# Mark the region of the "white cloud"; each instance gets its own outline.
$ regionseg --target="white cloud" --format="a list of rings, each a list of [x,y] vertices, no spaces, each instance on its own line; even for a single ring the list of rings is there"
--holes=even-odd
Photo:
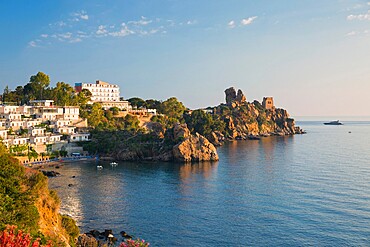
[[[71,32],[67,32],[67,33],[58,34],[59,37],[65,39],[70,39],[72,37],[72,33]]]
[[[354,15],[352,14],[347,16],[347,20],[351,21],[354,20],[370,20],[370,9],[366,14],[362,14]]]
[[[367,5],[370,5],[370,2],[367,2]]]
[[[40,35],[40,40],[34,39],[29,42],[29,46],[33,47],[52,44],[52,41],[56,42],[73,43],[81,42],[93,37],[124,37],[132,35],[139,36],[143,36],[165,34],[171,29],[178,27],[182,24],[184,26],[188,26],[197,24],[197,20],[192,19],[188,19],[182,22],[180,22],[173,20],[158,18],[154,18],[150,19],[144,16],[141,16],[135,20],[126,20],[125,22],[117,23],[108,23],[104,25],[91,26],[90,22],[83,22],[90,19],[86,11],[80,9],[80,11],[69,13],[69,18],[53,23],[49,24],[49,32],[46,32]]]
[[[193,25],[197,24],[197,21],[195,20],[188,20],[186,24],[189,25]]]
[[[251,16],[253,17],[249,17],[241,20],[241,25],[243,25],[243,26],[252,24],[252,22],[258,17],[256,16]]]
[[[89,17],[86,11],[82,10],[71,14],[74,18],[70,20],[73,21],[88,20],[89,18]]]
[[[82,39],[80,38],[74,38],[70,40],[69,43],[77,43],[82,41]]]
[[[370,30],[362,30],[360,31],[352,31],[347,33],[346,36],[368,36],[370,34]]]
[[[119,31],[111,32],[107,33],[111,36],[116,37],[124,37],[135,33],[135,32],[131,30],[130,30],[126,25],[122,27]]]
[[[97,35],[105,35],[109,32],[106,30],[106,27],[102,25],[101,24],[98,28],[98,30],[96,32]]]
[[[130,24],[138,26],[145,26],[153,22],[151,21],[153,20],[148,20],[146,17],[142,16],[141,15],[141,19],[137,21],[129,21],[128,24]]]
[[[353,31],[350,32],[345,35],[348,36],[353,36],[357,34],[357,32]]]
[[[174,22],[176,21],[170,20],[165,21],[168,23],[170,27],[174,27],[176,23]]]
[[[236,26],[236,24],[234,20],[232,20],[228,23],[228,27],[231,28],[235,28]]]
[[[27,44],[31,47],[37,47],[38,46],[36,42],[35,41],[31,41]]]
[[[51,23],[48,25],[51,27],[63,27],[67,25],[67,23],[63,21],[57,21],[59,22]]]

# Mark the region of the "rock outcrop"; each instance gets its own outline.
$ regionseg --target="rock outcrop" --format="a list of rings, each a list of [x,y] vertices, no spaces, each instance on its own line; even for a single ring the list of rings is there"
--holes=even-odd
[[[290,118],[288,112],[284,109],[274,107],[272,97],[264,97],[264,104],[262,104],[256,100],[251,103],[246,101],[246,98],[240,89],[236,95],[235,89],[232,87],[225,90],[226,100],[226,105],[221,105],[216,108],[215,113],[225,124],[225,129],[224,134],[227,139],[251,139],[252,136],[255,139],[260,136],[301,134],[305,132],[295,125],[294,119]],[[216,146],[218,141],[214,142],[214,138],[209,138]],[[271,103],[268,108],[266,101],[270,100]]]
[[[243,104],[247,101],[246,97],[240,89],[239,89],[236,94],[236,91],[234,87],[231,87],[225,90],[225,92],[226,104],[234,108]]]
[[[240,89],[239,89],[237,93],[236,100],[239,104],[245,103],[247,99],[246,98],[246,97]]]
[[[236,92],[234,88],[235,87],[231,87],[225,90],[225,94],[226,104],[230,106],[231,106],[231,104],[235,101],[236,97]]]
[[[139,160],[152,161],[168,161],[189,162],[210,161],[214,161],[218,160],[218,155],[215,146],[203,136],[197,133],[192,135],[186,124],[175,123],[173,127],[167,130],[161,142],[147,143],[139,143],[136,145],[122,147],[120,150],[114,150],[114,152],[110,154],[105,154],[103,155],[112,156],[118,160],[135,161]],[[215,139],[223,138],[222,134],[218,132],[215,133]]]
[[[202,161],[218,161],[218,156],[217,151],[214,145],[210,142],[203,136],[197,133],[195,135],[191,135],[189,130],[185,124],[176,124],[174,128],[174,136],[176,140],[180,138],[184,140],[174,146],[172,150],[173,154],[174,160],[183,162]]]

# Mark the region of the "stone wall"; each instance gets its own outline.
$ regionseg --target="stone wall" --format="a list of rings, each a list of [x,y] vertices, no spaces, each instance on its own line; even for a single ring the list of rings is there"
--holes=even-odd
[[[274,108],[274,104],[273,97],[264,97],[263,99],[262,106],[266,109],[270,110]]]

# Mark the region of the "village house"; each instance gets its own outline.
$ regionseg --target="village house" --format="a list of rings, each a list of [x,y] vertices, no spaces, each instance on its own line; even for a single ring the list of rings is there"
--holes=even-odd
[[[69,141],[72,142],[89,141],[90,139],[90,134],[88,133],[78,133],[70,135],[69,136]]]
[[[62,135],[76,135],[76,136],[68,138],[71,142],[89,140],[89,134],[80,134],[76,133],[76,126],[83,128],[87,128],[87,120],[79,117],[79,106],[55,106],[53,100],[35,100],[30,101],[30,105],[17,106],[9,105],[0,105],[0,137],[5,145],[9,148],[15,145],[19,145],[28,144],[40,153],[41,152],[47,152],[46,144],[59,144],[68,145],[68,141],[62,140]],[[55,133],[47,132],[47,129]]]

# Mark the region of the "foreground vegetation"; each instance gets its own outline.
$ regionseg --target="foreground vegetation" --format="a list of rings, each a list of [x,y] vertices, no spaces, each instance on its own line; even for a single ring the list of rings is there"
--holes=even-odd
[[[33,240],[38,239],[37,243],[46,244],[49,242],[54,245],[61,246],[65,245],[65,241],[74,246],[75,239],[79,232],[75,224],[74,220],[66,216],[61,216],[58,212],[60,201],[55,191],[49,191],[46,177],[39,172],[25,168],[19,164],[18,160],[12,157],[3,144],[0,144],[0,231],[1,229],[3,238],[6,231],[18,234],[18,231],[29,234],[29,238],[25,237],[24,239]],[[17,231],[13,228],[5,230],[9,226],[16,226]],[[48,230],[52,226],[58,230]],[[59,231],[56,235],[55,231]]]

